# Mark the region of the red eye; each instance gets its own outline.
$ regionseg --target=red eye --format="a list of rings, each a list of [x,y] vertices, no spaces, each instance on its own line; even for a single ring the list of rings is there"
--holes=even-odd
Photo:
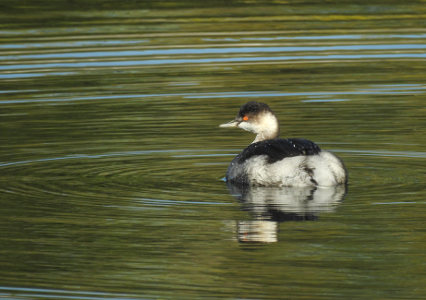
[[[248,116],[244,116],[243,119],[244,121],[248,121],[249,117]]]

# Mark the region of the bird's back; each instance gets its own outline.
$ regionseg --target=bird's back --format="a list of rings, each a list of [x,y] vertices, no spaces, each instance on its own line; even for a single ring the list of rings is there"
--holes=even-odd
[[[238,163],[243,163],[248,159],[255,156],[262,155],[266,155],[268,158],[268,163],[273,163],[283,159],[287,157],[291,157],[303,155],[313,155],[317,154],[321,151],[320,147],[313,142],[309,140],[298,138],[281,139],[277,139],[265,140],[251,144],[243,150],[243,151],[238,157]]]

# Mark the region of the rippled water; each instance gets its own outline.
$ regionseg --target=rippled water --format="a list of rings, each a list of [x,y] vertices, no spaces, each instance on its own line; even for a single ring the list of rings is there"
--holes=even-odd
[[[354,2],[248,1],[168,1],[101,1],[17,1],[2,5],[0,32],[0,246],[0,296],[9,299],[196,299],[200,298],[283,299],[421,299],[425,297],[425,157],[425,80],[426,37],[423,2]],[[219,129],[218,125],[233,118],[239,106],[249,100],[267,101],[279,117],[282,137],[305,137],[338,154],[344,161],[350,173],[348,189],[240,189],[226,185],[222,178],[231,159],[254,138],[247,132]]]

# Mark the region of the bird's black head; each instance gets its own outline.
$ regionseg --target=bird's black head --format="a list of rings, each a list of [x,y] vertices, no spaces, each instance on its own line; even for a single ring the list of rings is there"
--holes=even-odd
[[[267,104],[254,101],[250,101],[243,105],[241,107],[238,114],[238,117],[243,118],[246,116],[250,116],[257,115],[260,113],[267,112],[267,111],[272,112],[268,105]]]
[[[256,142],[276,138],[279,134],[279,124],[277,119],[275,115],[271,110],[267,104],[252,101],[242,105],[235,119],[227,123],[219,125],[223,128],[237,127],[247,131],[252,132],[256,134],[256,139],[253,141]]]

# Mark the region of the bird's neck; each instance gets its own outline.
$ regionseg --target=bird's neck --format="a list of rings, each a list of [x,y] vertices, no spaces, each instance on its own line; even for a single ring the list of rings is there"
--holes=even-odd
[[[263,116],[260,123],[257,131],[256,132],[257,134],[255,140],[251,143],[254,143],[266,140],[271,139],[277,138],[279,134],[279,124],[277,119],[275,115],[271,113],[268,113]]]

